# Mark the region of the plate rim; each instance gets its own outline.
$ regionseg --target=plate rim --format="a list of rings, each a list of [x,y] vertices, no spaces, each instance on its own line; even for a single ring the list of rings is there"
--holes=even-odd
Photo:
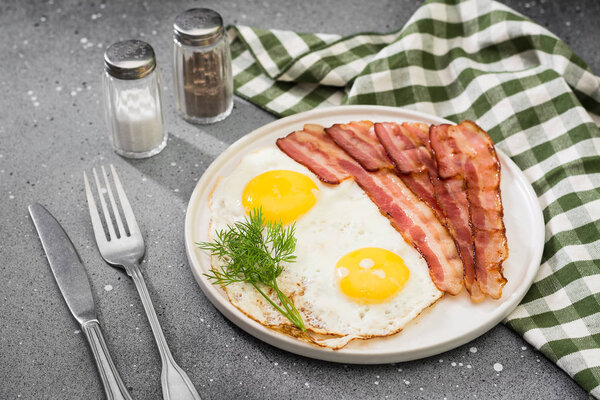
[[[241,137],[215,158],[199,179],[188,202],[185,219],[185,245],[187,258],[194,277],[204,294],[223,315],[240,328],[258,339],[278,348],[300,355],[327,361],[355,364],[380,364],[409,361],[439,354],[467,343],[482,335],[506,318],[518,305],[533,283],[540,266],[545,240],[545,226],[542,211],[532,186],[518,166],[497,147],[496,150],[502,159],[519,177],[530,200],[535,199],[535,216],[539,241],[534,248],[536,253],[531,259],[537,261],[535,267],[529,267],[522,283],[511,297],[498,307],[502,311],[489,321],[461,336],[448,339],[426,347],[397,351],[378,351],[374,353],[353,353],[347,350],[333,350],[308,344],[268,328],[248,317],[235,307],[224,297],[217,293],[220,289],[209,283],[198,270],[193,254],[196,249],[192,237],[194,208],[203,192],[202,188],[211,182],[211,178],[229,158],[229,154],[234,154],[247,145],[290,123],[308,123],[310,118],[327,117],[331,114],[381,112],[395,114],[399,118],[422,119],[440,124],[453,122],[436,116],[404,108],[372,105],[347,105],[311,110],[276,120],[257,128]]]

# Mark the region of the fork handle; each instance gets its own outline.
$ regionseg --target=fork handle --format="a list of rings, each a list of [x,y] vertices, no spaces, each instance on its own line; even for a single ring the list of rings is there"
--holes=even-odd
[[[161,380],[164,400],[201,400],[201,399],[189,377],[177,364],[174,360],[168,346],[159,322],[138,263],[136,262],[124,266],[126,270],[133,279],[149,321],[157,344],[162,361],[162,367]]]
[[[97,320],[91,320],[82,324],[82,330],[90,345],[108,400],[132,400],[112,360],[105,341],[99,324]]]

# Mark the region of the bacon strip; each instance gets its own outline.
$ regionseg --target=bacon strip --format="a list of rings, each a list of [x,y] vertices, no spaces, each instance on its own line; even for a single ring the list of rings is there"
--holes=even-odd
[[[406,242],[411,244],[421,253],[428,265],[433,282],[440,290],[455,295],[461,291],[463,284],[463,277],[462,263],[450,234],[427,205],[418,199],[410,189],[392,172],[386,169],[373,172],[367,171],[335,143],[322,127],[317,130],[315,125],[305,126],[303,131],[297,131],[277,140],[278,147],[293,159],[307,167],[326,183],[332,183],[334,176],[336,183],[352,177],[378,207],[381,213],[389,219],[393,227],[402,235]]]
[[[469,211],[472,230],[472,240],[474,244],[474,257],[476,277],[482,292],[495,299],[501,298],[503,285],[507,282],[502,273],[502,263],[509,256],[503,220],[503,212],[500,191],[500,165],[491,138],[479,127],[471,121],[465,121],[456,126],[447,125],[431,126],[430,137],[431,146],[437,161],[439,174],[442,179],[462,180],[466,186],[467,199],[470,205]]]
[[[380,169],[389,169],[394,168],[383,147],[379,142],[377,138],[371,121],[354,121],[347,124],[336,124],[329,128],[324,129],[327,133],[335,142],[339,146],[344,150],[353,158],[360,163],[362,167],[368,171],[376,171]]]
[[[376,123],[375,128],[376,137],[394,164],[400,176],[410,189],[427,204],[431,207],[441,221],[445,220],[444,214],[436,198],[432,178],[437,177],[436,167],[429,149],[426,145],[429,140],[429,126],[419,123],[404,123],[400,125],[393,123]]]
[[[429,126],[421,123],[379,123],[374,125],[377,137],[396,166],[398,171],[406,173],[412,179],[423,182],[421,186],[413,188],[414,184],[405,181],[409,187],[429,204],[435,202],[434,210],[448,228],[458,247],[460,255],[463,261],[465,286],[470,294],[472,302],[479,302],[485,299],[485,295],[481,291],[476,278],[474,262],[474,252],[469,212],[469,205],[463,180],[459,178],[453,178],[446,180],[441,180],[438,175],[436,161],[432,153],[429,142]]]
[[[291,134],[289,136],[293,135],[293,140],[288,140],[278,139],[276,143],[279,148],[294,160],[305,166],[315,174],[322,182],[330,184],[338,184],[342,181],[351,177],[349,173],[337,163],[325,149],[329,150],[335,144],[331,138],[324,134],[323,128],[319,125],[310,124],[306,124],[303,131],[298,131]]]

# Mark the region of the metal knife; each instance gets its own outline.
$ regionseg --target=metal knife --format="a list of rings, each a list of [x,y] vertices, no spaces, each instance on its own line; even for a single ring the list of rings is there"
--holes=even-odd
[[[96,316],[95,305],[87,274],[83,264],[71,241],[60,224],[42,205],[36,203],[29,206],[29,212],[40,238],[53,274],[61,292],[71,312],[80,325],[91,347],[108,400],[132,400],[114,364],[110,355]]]

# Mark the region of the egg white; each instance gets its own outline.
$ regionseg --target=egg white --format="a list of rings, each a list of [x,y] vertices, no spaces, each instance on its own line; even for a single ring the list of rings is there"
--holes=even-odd
[[[426,262],[414,248],[407,244],[358,185],[351,179],[336,185],[322,184],[313,173],[284,154],[274,145],[247,155],[232,172],[217,183],[210,201],[211,225],[208,239],[213,240],[215,232],[245,218],[245,211],[241,201],[243,189],[253,177],[270,170],[289,170],[302,173],[314,181],[319,190],[316,204],[296,221],[296,261],[287,265],[278,280],[278,285],[294,302],[301,314],[308,329],[317,334],[336,335],[336,338],[314,337],[316,343],[327,347],[340,348],[354,338],[365,338],[390,335],[400,330],[423,310],[438,300],[442,295],[431,280]],[[337,260],[349,252],[364,247],[376,247],[392,251],[401,257],[410,271],[409,279],[401,291],[384,303],[374,304],[359,304],[340,291],[335,271]],[[279,313],[248,283],[235,283],[225,288],[231,302],[248,316],[265,325],[273,327],[289,325],[289,321]],[[213,267],[218,262],[213,259]]]

